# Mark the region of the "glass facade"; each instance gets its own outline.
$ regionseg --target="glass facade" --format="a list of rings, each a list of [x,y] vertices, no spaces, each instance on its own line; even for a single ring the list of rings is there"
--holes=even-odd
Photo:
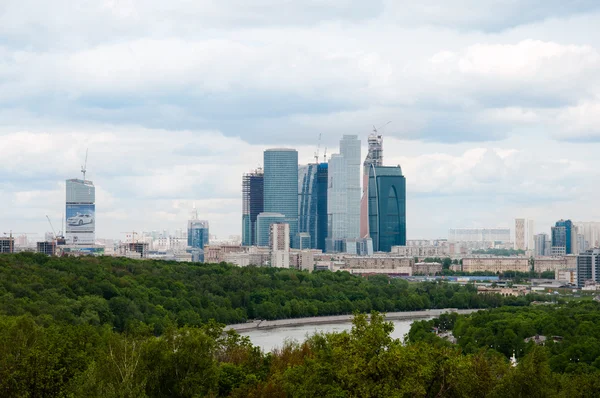
[[[322,163],[320,164],[311,164],[304,166],[300,166],[298,170],[298,204],[299,208],[298,229],[299,235],[305,240],[307,235],[309,239],[308,247],[304,242],[301,246],[303,248],[309,248],[325,250],[325,240],[327,232],[327,193],[328,163]]]
[[[285,223],[286,218],[283,214],[277,213],[266,213],[266,212],[258,215],[256,223],[256,245],[259,246],[268,247],[270,242],[270,227],[272,224]]]
[[[347,219],[346,228],[346,239],[358,239],[360,236],[360,222],[361,182],[360,178],[361,174],[361,142],[356,135],[344,135],[340,143],[340,154],[346,159],[346,176],[347,202],[346,215]]]
[[[252,246],[256,245],[256,221],[257,217],[264,209],[264,176],[262,168],[250,173],[243,175],[242,201],[243,205],[242,218],[242,246]]]
[[[297,245],[297,241],[296,236],[298,232],[298,154],[296,150],[292,149],[269,149],[264,152],[264,212],[269,213],[279,213],[285,216],[285,222],[290,225],[290,240],[294,249]]]
[[[574,239],[573,231],[574,227],[571,220],[560,220],[555,223],[555,227],[552,227],[552,247],[554,248],[565,247],[565,254],[573,254],[573,242],[577,238]]]
[[[368,191],[369,197],[368,205],[369,217],[369,232],[373,242],[373,251],[390,252],[392,246],[401,245],[406,245],[406,181],[399,166],[393,167],[378,167],[372,166],[369,173]]]

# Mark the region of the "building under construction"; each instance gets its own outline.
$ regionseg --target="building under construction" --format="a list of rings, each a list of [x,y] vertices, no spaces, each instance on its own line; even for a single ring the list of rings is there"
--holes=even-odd
[[[56,251],[56,241],[44,241],[42,242],[37,242],[37,253],[47,254],[45,255],[51,256],[55,255]]]
[[[14,253],[14,237],[8,237],[4,236],[6,237],[0,237],[0,253]]]
[[[257,245],[256,228],[257,216],[264,211],[264,174],[263,169],[259,168],[251,172],[243,175],[242,188],[242,201],[243,205],[242,214],[242,246],[252,246]]]
[[[124,257],[137,258],[148,258],[149,244],[144,242],[126,242],[119,245],[119,255]]]

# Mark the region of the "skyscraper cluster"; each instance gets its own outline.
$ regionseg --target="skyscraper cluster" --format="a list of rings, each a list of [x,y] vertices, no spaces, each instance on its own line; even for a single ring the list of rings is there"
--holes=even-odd
[[[392,246],[406,245],[406,194],[405,179],[399,166],[383,166],[383,141],[381,135],[370,135],[367,157],[363,164],[362,195],[361,201],[361,142],[357,135],[344,135],[340,141],[340,152],[332,155],[328,162],[320,162],[317,155],[314,163],[299,166],[297,150],[287,148],[269,149],[264,152],[264,169],[245,174],[242,181],[243,210],[242,221],[242,242],[244,246],[269,246],[274,230],[278,231],[278,235],[287,230],[290,247],[298,249],[317,249],[328,252],[357,252],[357,248],[373,248],[377,251],[390,251]],[[290,227],[273,229],[273,224],[286,224]]]

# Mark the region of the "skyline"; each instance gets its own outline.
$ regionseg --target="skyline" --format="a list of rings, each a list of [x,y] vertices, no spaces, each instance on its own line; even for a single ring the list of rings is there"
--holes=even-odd
[[[181,2],[100,2],[74,11],[65,0],[49,4],[8,0],[0,16],[0,200],[6,204],[0,211],[0,232],[18,231],[37,232],[40,239],[49,229],[47,214],[57,229],[64,212],[65,180],[80,177],[79,169],[89,147],[88,178],[96,185],[97,238],[123,238],[122,230],[184,229],[194,202],[201,218],[211,221],[211,232],[221,237],[241,234],[241,176],[262,164],[263,149],[283,146],[298,149],[300,165],[310,163],[322,133],[321,152],[340,153],[337,143],[344,134],[358,135],[362,143],[361,161],[367,153],[366,140],[373,127],[392,121],[382,132],[385,142],[385,165],[399,164],[407,177],[407,239],[444,238],[451,227],[514,227],[514,218],[535,219],[535,233],[549,233],[556,220],[600,221],[595,199],[600,193],[592,182],[599,176],[600,93],[600,3],[583,1],[574,6],[556,1],[487,2],[455,1],[398,6],[386,0],[369,5],[345,0],[303,6],[301,2],[287,5],[297,12],[279,7],[277,2],[185,5]]]

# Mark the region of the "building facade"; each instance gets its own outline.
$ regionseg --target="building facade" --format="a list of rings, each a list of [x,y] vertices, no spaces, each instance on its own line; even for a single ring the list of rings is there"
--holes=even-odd
[[[263,212],[258,215],[256,225],[256,245],[262,247],[269,247],[270,239],[270,228],[271,224],[282,223],[287,222],[288,218],[284,215],[280,213],[273,213]]]
[[[524,251],[525,249],[525,219],[519,218],[515,220],[515,250],[520,250]]]
[[[77,179],[70,179],[66,181],[66,230],[65,232],[66,244],[71,245],[95,245],[95,188],[92,181]]]
[[[369,226],[368,203],[368,186],[369,174],[371,166],[380,167],[378,166],[383,166],[383,140],[382,135],[376,134],[371,134],[368,138],[368,152],[364,162],[363,163],[363,189],[360,212],[360,234],[361,238],[369,237]]]
[[[543,256],[548,256],[550,253],[550,247],[547,247],[546,244],[548,240],[548,235],[544,233],[540,234],[535,235],[534,240],[534,256],[538,257]]]
[[[390,252],[393,246],[406,246],[406,182],[400,167],[371,166],[369,173],[368,192],[369,235],[373,241],[373,251]]]
[[[467,257],[463,258],[462,271],[465,272],[482,272],[501,273],[509,271],[525,272],[529,272],[530,270],[529,258],[518,256],[519,257],[514,256],[512,257]]]
[[[269,149],[264,152],[264,213],[278,213],[285,216],[285,222],[289,224],[290,230],[290,241],[293,248],[298,230],[298,152],[293,149]]]
[[[6,237],[0,237],[0,253],[14,253],[14,249],[15,245],[14,241],[14,237],[8,237],[4,236]]]
[[[575,249],[577,240],[576,235],[577,233],[571,220],[559,220],[551,230],[552,232],[552,252],[562,252],[562,249],[558,248],[564,248],[564,254],[577,254]]]
[[[250,173],[244,174],[242,184],[242,245],[247,246],[253,246],[257,244],[256,237],[256,222],[258,215],[264,211],[264,173],[262,169],[258,169]]]
[[[270,239],[271,261],[271,266],[279,268],[290,268],[290,257],[289,224],[285,223],[274,223],[270,225]]]
[[[457,228],[449,230],[448,239],[449,242],[475,242],[488,243],[492,245],[495,243],[508,243],[511,241],[510,228]]]
[[[584,287],[587,281],[600,282],[600,249],[590,249],[584,253],[577,255],[577,283],[578,287]]]
[[[305,249],[307,248],[325,250],[325,242],[327,234],[327,197],[328,175],[328,163],[321,163],[319,164],[311,164],[304,166],[300,166],[298,170],[298,205],[299,209],[298,228],[299,235],[304,239],[308,233],[309,238],[309,242],[308,246],[303,244],[298,247]]]

